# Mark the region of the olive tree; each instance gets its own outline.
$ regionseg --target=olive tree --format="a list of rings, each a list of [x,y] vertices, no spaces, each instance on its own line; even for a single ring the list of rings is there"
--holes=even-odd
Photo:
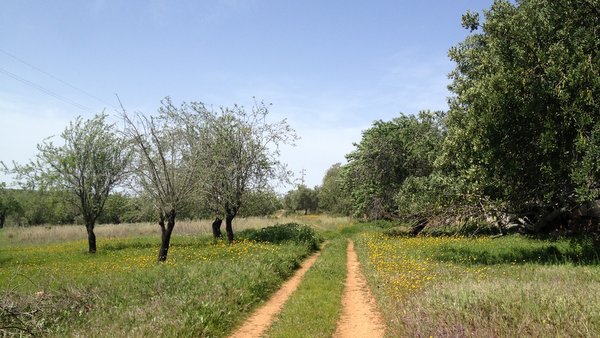
[[[375,121],[370,129],[364,131],[360,143],[355,144],[356,149],[346,156],[349,163],[342,168],[342,175],[343,189],[349,193],[352,210],[356,216],[363,216],[371,219],[390,218],[395,217],[396,209],[395,198],[406,178],[427,176],[433,172],[435,160],[439,153],[440,144],[445,132],[443,125],[444,112],[421,111],[417,116],[409,115],[402,115],[390,121]]]
[[[489,10],[484,11],[485,21],[480,22],[478,13],[467,13],[463,18],[463,26],[473,32],[465,40],[450,50],[449,54],[457,67],[451,74],[452,83],[450,88],[454,94],[450,101],[450,111],[448,117],[448,136],[445,141],[444,162],[476,185],[473,189],[502,202],[508,212],[520,214],[534,213],[539,217],[547,213],[569,209],[600,197],[600,61],[600,2],[593,0],[554,1],[550,0],[523,0],[519,1],[495,1]]]
[[[341,163],[336,163],[329,168],[323,178],[321,187],[318,191],[319,208],[335,214],[347,215],[351,213],[350,199],[343,189],[342,174],[344,167]]]
[[[213,235],[217,238],[222,236],[220,227],[224,216],[226,223],[226,232],[229,243],[234,240],[232,222],[246,199],[248,192],[268,191],[273,181],[287,181],[290,174],[279,158],[279,147],[284,144],[292,144],[297,138],[296,133],[285,120],[270,123],[267,119],[269,112],[268,106],[261,102],[256,104],[248,111],[242,106],[235,105],[231,108],[222,108],[218,111],[207,110],[202,104],[194,104],[195,110],[204,120],[203,130],[200,136],[201,144],[199,165],[199,171],[202,178],[201,187],[206,202],[215,213],[216,218],[213,224]]]
[[[319,207],[319,190],[318,186],[313,189],[309,188],[303,184],[299,184],[296,189],[288,192],[285,197],[286,203],[288,208],[294,211],[300,210],[304,210],[304,215],[307,215],[309,211],[315,212]]]
[[[178,107],[174,106],[168,97],[163,100],[157,115],[147,116],[140,113],[130,116],[123,109],[123,115],[126,125],[125,132],[131,144],[136,150],[132,165],[134,188],[151,199],[158,214],[161,237],[161,245],[158,256],[158,261],[162,262],[166,261],[177,213],[198,191],[198,179],[197,170],[200,157],[197,153],[201,122],[197,115],[190,112],[190,107],[185,103]]]
[[[117,135],[114,125],[107,123],[105,114],[99,114],[88,120],[83,120],[80,116],[71,122],[61,134],[63,145],[57,145],[52,142],[52,138],[48,138],[38,145],[38,153],[35,159],[26,165],[15,164],[15,172],[23,184],[44,189],[49,189],[67,193],[68,199],[81,213],[87,232],[89,249],[90,253],[96,253],[96,239],[94,228],[97,219],[102,212],[106,201],[110,193],[126,176],[132,153],[123,139]]]

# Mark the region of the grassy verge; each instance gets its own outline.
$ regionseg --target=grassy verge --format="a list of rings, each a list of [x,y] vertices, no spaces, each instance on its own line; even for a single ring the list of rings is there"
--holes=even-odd
[[[331,337],[336,328],[336,323],[341,312],[341,299],[346,273],[346,254],[347,240],[338,236],[327,244],[317,262],[306,274],[300,286],[291,296],[275,323],[267,333],[268,337]]]
[[[592,336],[600,336],[600,269],[595,251],[590,253],[589,247],[565,241],[552,241],[534,240],[516,236],[495,239],[479,238],[420,237],[416,238],[388,237],[377,232],[356,235],[356,247],[365,272],[385,317],[389,336]]]
[[[167,264],[155,264],[159,238],[99,239],[97,255],[85,254],[86,242],[20,246],[15,244],[0,247],[0,335],[10,333],[20,334],[69,336],[224,336],[259,303],[270,295],[292,272],[309,252],[309,247],[304,243],[287,242],[278,245],[244,240],[232,245],[221,243],[213,244],[209,237],[174,236]]]

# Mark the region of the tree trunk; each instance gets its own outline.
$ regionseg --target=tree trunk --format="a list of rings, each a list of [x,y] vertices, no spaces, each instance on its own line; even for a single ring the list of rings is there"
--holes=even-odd
[[[166,261],[170,244],[170,240],[173,229],[174,229],[176,213],[174,209],[171,209],[167,216],[167,225],[165,228],[165,214],[161,212],[160,217],[159,224],[161,228],[161,246],[159,251],[158,260],[160,262]]]
[[[96,253],[96,237],[94,231],[94,223],[90,222],[86,222],[86,228],[88,236],[88,240],[89,252],[90,254]]]
[[[215,221],[212,224],[212,229],[214,238],[217,239],[222,237],[221,227],[222,223],[222,219],[220,217],[216,217]]]
[[[417,236],[425,228],[428,223],[428,220],[426,219],[422,219],[424,220],[421,220],[415,225],[411,228],[410,233],[413,236]]]
[[[1,214],[0,212],[0,229],[4,227],[5,219],[6,219],[6,215],[3,211]]]
[[[234,239],[234,234],[232,228],[232,222],[235,217],[235,213],[229,214],[231,213],[227,213],[226,220],[226,228],[227,236],[229,243],[232,243]]]

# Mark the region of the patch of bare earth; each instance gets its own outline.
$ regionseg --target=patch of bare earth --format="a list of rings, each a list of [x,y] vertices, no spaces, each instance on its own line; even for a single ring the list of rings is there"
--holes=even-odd
[[[287,281],[283,285],[270,299],[257,310],[254,313],[248,320],[230,336],[231,338],[252,337],[261,337],[271,325],[277,314],[279,314],[284,304],[291,295],[298,287],[305,274],[312,266],[320,255],[320,252],[317,252],[303,262],[299,270]]]
[[[343,308],[341,317],[337,324],[336,332],[334,333],[334,337],[383,337],[385,330],[383,319],[377,309],[375,300],[371,293],[365,278],[361,272],[357,255],[352,241],[350,240],[347,251],[347,277],[342,302]]]

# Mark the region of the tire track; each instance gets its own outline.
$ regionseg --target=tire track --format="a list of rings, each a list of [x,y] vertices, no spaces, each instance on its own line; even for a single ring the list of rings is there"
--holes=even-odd
[[[371,293],[365,278],[360,270],[360,266],[357,255],[354,249],[354,244],[350,240],[347,251],[347,277],[344,294],[342,300],[343,309],[341,318],[338,322],[334,337],[384,337],[385,327],[381,316],[377,309],[376,303]]]

